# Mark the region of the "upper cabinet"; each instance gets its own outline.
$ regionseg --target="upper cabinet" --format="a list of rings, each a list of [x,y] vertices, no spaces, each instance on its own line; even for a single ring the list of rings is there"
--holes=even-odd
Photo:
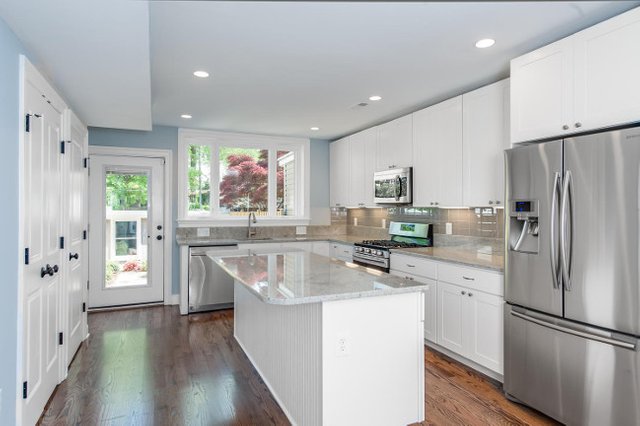
[[[377,128],[371,128],[355,134],[349,137],[351,159],[349,167],[350,173],[350,177],[348,205],[352,207],[375,207],[373,178],[376,170],[376,161],[377,139],[378,133]]]
[[[504,150],[510,148],[509,135],[509,80],[507,79],[481,88],[463,95],[462,100],[463,134],[462,151],[463,169],[463,206],[500,206],[504,204]]]
[[[640,7],[608,20],[511,61],[511,142],[520,142],[555,137],[563,137],[568,134],[630,123],[640,121],[640,81],[637,77],[640,73],[640,56],[637,52],[640,41]]]
[[[412,115],[410,114],[376,127],[378,128],[377,155],[376,167],[377,171],[403,167],[409,167],[413,165],[412,150],[413,139],[412,124]]]
[[[463,117],[462,108],[462,95],[429,107],[413,114],[413,155],[414,159],[413,178],[413,205],[422,207],[441,206],[461,206],[463,201],[462,191],[463,181],[462,150],[463,133],[462,128]]]
[[[350,151],[349,138],[347,137],[330,143],[330,205],[333,207],[344,207],[348,205],[349,201],[350,165],[351,158]]]

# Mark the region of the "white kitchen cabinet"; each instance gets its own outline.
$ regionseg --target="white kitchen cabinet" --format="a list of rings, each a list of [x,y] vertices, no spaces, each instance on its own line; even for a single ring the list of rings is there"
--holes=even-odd
[[[510,148],[509,125],[509,80],[506,79],[470,92],[463,95],[463,145],[462,157],[463,165],[463,206],[469,206],[504,205],[504,150]]]
[[[517,58],[511,60],[511,98],[510,102],[511,124],[511,142],[516,142],[539,139],[566,134],[570,131],[569,123],[573,115],[573,88],[572,81],[573,53],[570,40],[564,39]]]
[[[405,167],[410,167],[414,164],[412,150],[413,138],[412,123],[413,119],[411,114],[409,114],[384,124],[377,127],[378,134],[376,158],[376,168],[378,171],[382,170]]]
[[[349,203],[349,199],[350,163],[350,152],[349,137],[332,142],[330,145],[330,205],[333,207],[345,207]]]
[[[350,146],[350,163],[349,167],[350,175],[350,183],[348,188],[349,194],[349,206],[354,207],[375,207],[373,177],[376,170],[376,160],[377,138],[378,133],[376,128],[371,128],[350,136],[349,140]]]
[[[640,36],[640,8],[636,8],[573,35],[512,60],[511,65],[511,139],[513,143],[555,137],[563,137],[569,134],[640,121],[640,81],[637,77],[640,73],[640,57],[637,53]]]
[[[437,321],[437,285],[435,280],[397,270],[391,269],[390,274],[402,277],[407,279],[425,284],[428,288],[424,291],[425,299],[425,303],[424,307],[425,311],[424,316],[424,338],[429,341],[436,343],[437,339],[436,327]]]
[[[437,284],[438,301],[437,338],[438,344],[470,360],[499,374],[503,374],[503,296],[491,294],[471,288],[454,284],[444,281],[440,278]]]
[[[443,282],[438,282],[437,289],[438,308],[437,333],[437,340],[438,344],[452,351],[464,356],[467,356],[465,340],[465,335],[470,330],[464,330],[465,324],[465,312],[467,301],[466,292],[460,287]]]
[[[353,247],[352,245],[345,244],[332,242],[330,245],[330,256],[337,259],[345,261],[350,262],[352,261]]]
[[[414,166],[413,170],[414,190],[413,205],[422,207],[441,206],[461,206],[463,202],[462,187],[463,177],[462,154],[462,95],[429,107],[413,114],[413,146]]]
[[[640,121],[640,56],[639,52],[640,40],[640,8],[637,8],[581,31],[572,37],[574,54],[575,119],[568,124],[576,129],[581,124],[580,130],[590,130]]]

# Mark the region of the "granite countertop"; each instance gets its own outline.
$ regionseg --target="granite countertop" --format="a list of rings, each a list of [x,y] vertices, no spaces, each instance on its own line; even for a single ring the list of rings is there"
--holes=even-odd
[[[207,254],[238,282],[242,283],[266,303],[286,305],[314,303],[422,291],[426,289],[426,285],[330,258],[299,250],[252,250],[231,250],[227,252],[213,251]]]
[[[390,252],[406,255],[460,264],[466,266],[478,267],[502,272],[504,269],[504,256],[502,252],[498,253],[482,248],[456,247],[424,247],[422,248],[415,248],[393,249]]]
[[[502,251],[496,252],[487,247],[451,246],[441,247],[410,248],[400,249],[392,249],[391,252],[401,254],[460,264],[466,266],[477,267],[502,272],[504,268],[504,256]],[[327,241],[345,244],[352,244],[364,240],[363,236],[346,235],[318,235],[303,237],[278,237],[271,239],[242,239],[238,240],[226,239],[198,238],[177,238],[178,245],[201,246],[215,246],[231,244],[251,244],[284,242]]]
[[[208,237],[195,237],[187,238],[179,236],[175,238],[178,245],[199,246],[211,246],[235,244],[251,244],[270,243],[293,242],[301,242],[328,241],[346,244],[352,244],[363,240],[362,236],[357,236],[343,234],[339,235],[322,235],[304,236],[282,237],[277,237],[265,239],[256,238],[252,239],[220,239]]]

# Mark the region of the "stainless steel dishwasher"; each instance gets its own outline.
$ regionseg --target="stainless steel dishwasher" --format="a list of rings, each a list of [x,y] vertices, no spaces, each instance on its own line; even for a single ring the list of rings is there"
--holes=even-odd
[[[221,245],[215,246],[191,247],[189,255],[189,291],[188,300],[190,313],[230,308],[234,306],[234,280],[207,255],[207,252],[224,251],[228,251],[238,247],[237,245]]]

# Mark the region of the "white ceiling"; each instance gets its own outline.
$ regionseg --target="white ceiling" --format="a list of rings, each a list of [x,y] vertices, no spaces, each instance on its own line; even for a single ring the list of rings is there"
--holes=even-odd
[[[44,65],[51,78],[90,126],[148,129],[152,111],[153,124],[258,133],[334,139],[508,76],[510,59],[639,5],[640,2],[385,2],[257,2],[157,1],[148,3],[144,1],[110,0],[1,0],[0,14]],[[495,47],[483,50],[476,49],[473,43],[484,36],[496,39]],[[363,108],[353,106],[377,93],[383,100]],[[209,79],[196,79],[191,73],[198,68],[211,72]],[[194,115],[190,121],[179,118],[182,113]],[[308,129],[313,126],[321,127],[317,133]]]
[[[36,66],[46,75],[80,117],[87,123],[93,126],[148,130],[152,127],[148,3],[143,1],[115,0],[0,0],[0,15],[24,44]]]

